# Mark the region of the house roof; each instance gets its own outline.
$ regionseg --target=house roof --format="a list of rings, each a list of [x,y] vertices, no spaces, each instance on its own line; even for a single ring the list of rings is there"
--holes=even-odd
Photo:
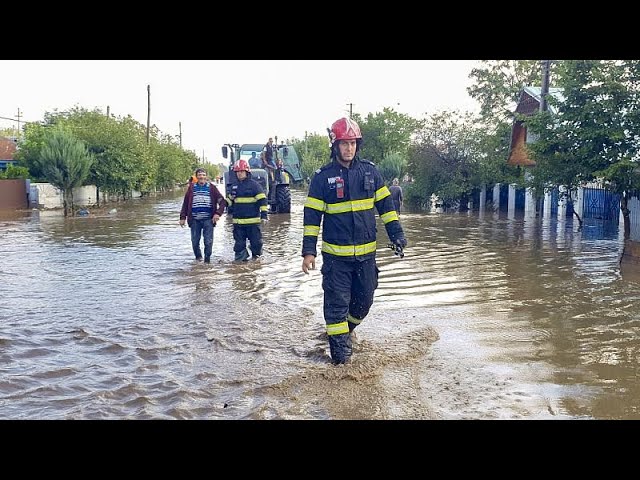
[[[540,103],[541,99],[541,87],[535,86],[523,86],[523,91]],[[553,96],[557,100],[560,102],[564,102],[563,89],[561,88],[551,87],[553,88],[549,88],[549,95]],[[553,105],[549,104],[549,111],[553,113],[557,113],[557,108]],[[522,95],[521,98],[522,101]]]
[[[14,154],[17,148],[16,143],[13,139],[5,137],[0,137],[0,160],[10,161],[14,160]]]

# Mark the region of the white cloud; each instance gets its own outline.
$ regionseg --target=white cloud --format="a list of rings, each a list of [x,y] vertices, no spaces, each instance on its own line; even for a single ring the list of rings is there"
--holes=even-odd
[[[193,150],[201,157],[203,149],[208,162],[222,163],[220,148],[225,142],[262,143],[276,134],[281,139],[304,136],[305,131],[323,134],[336,118],[348,114],[350,102],[354,111],[363,115],[389,107],[417,118],[438,110],[449,109],[474,110],[478,107],[465,91],[470,82],[468,76],[476,61],[450,60],[235,60],[122,60],[59,61],[53,60],[30,60],[14,61],[0,60],[2,102],[0,102],[0,116],[14,118],[19,108],[25,121],[41,121],[45,111],[65,110],[76,105],[91,109],[97,107],[119,116],[130,115],[146,126],[147,112],[147,85],[151,85],[151,120],[162,132],[178,136],[178,123],[182,122],[183,146]],[[0,120],[0,127],[12,126],[12,121]]]

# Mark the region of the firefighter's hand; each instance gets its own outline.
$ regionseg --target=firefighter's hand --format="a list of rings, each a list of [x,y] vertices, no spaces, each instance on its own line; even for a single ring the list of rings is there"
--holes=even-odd
[[[305,255],[303,259],[302,266],[302,271],[306,274],[308,274],[310,269],[315,270],[315,256],[313,255]]]
[[[403,249],[407,247],[407,240],[403,237],[399,237],[401,238],[397,238],[394,243],[399,247]]]
[[[220,215],[216,214],[214,214],[212,219],[214,224],[215,225],[218,221],[220,219]]]
[[[179,222],[180,226],[183,227],[184,227],[185,223],[185,219],[180,219]]]

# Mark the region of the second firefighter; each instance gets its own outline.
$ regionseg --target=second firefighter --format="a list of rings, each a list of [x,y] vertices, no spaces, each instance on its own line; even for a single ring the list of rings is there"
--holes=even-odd
[[[238,181],[230,185],[226,197],[228,205],[228,212],[232,215],[235,261],[247,261],[250,257],[247,248],[247,238],[249,242],[249,247],[253,259],[259,258],[262,254],[263,242],[261,228],[261,222],[268,219],[267,213],[268,207],[265,193],[261,185],[251,178],[250,167],[246,160],[240,159],[232,166]]]

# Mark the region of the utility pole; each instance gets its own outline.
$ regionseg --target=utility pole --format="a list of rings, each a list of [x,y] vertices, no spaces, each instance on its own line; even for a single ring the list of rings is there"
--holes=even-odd
[[[180,148],[182,148],[182,137],[181,122],[179,122],[179,136]]]
[[[349,117],[351,120],[352,116],[352,111],[353,103],[350,103],[346,104],[350,107],[349,110]]]
[[[107,106],[106,115],[109,119],[110,115],[110,106]]]
[[[150,97],[150,85],[147,86],[148,96],[148,111],[147,124],[147,128],[146,139],[148,145],[150,141],[150,114],[151,110]]]
[[[551,60],[542,60],[542,78],[541,91],[540,112],[544,112],[547,111],[547,96],[549,92],[549,84],[550,68]]]
[[[204,165],[205,161],[205,152],[203,148],[202,162]]]
[[[20,120],[21,116],[22,116],[19,108],[18,107],[17,119],[18,131],[17,136],[19,140],[20,137]]]

